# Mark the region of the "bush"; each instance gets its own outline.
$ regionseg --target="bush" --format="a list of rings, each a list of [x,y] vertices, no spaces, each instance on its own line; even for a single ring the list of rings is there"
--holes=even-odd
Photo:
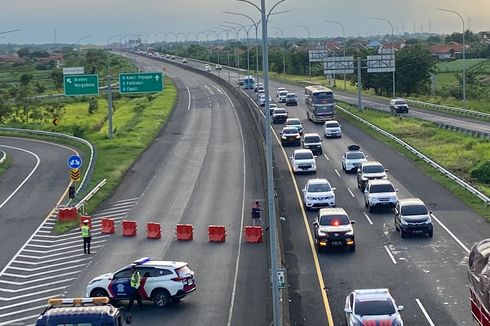
[[[94,114],[98,109],[99,107],[98,102],[96,98],[91,98],[89,101],[88,113],[90,114]]]
[[[490,184],[490,161],[481,161],[475,168],[471,170],[471,176],[486,184]]]

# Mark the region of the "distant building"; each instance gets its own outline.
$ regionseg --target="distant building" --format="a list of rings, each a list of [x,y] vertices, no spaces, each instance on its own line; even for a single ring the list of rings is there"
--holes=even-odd
[[[18,63],[23,62],[22,57],[21,59],[17,53],[13,53],[11,54],[0,54],[0,63]]]
[[[442,60],[454,59],[460,54],[463,52],[463,45],[460,44],[456,42],[450,42],[446,45],[442,44],[435,44],[430,46],[430,49],[432,56],[437,57]]]

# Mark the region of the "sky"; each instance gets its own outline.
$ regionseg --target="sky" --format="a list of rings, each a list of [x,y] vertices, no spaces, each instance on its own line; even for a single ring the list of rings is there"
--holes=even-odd
[[[226,14],[222,11],[231,11],[246,14],[257,20],[259,19],[259,11],[250,5],[233,0],[72,0],[0,0],[0,32],[15,29],[21,31],[0,36],[0,43],[53,43],[55,39],[59,43],[77,43],[83,36],[82,44],[106,44],[109,40],[118,42],[123,34],[144,34],[143,39],[154,40],[156,32],[159,41],[165,40],[164,32],[187,33],[212,29],[216,26],[230,21],[246,25],[250,22],[247,18]],[[462,30],[462,22],[456,14],[437,11],[436,7],[457,11],[463,16],[466,26],[475,31],[490,30],[490,0],[484,0],[290,0],[286,0],[278,6],[276,10],[289,12],[270,17],[270,25],[282,30],[285,36],[307,37],[306,29],[294,25],[303,25],[309,29],[311,37],[331,37],[342,36],[340,26],[325,22],[326,19],[339,21],[344,25],[347,36],[365,36],[390,33],[391,29],[388,23],[372,19],[376,17],[390,20],[394,24],[395,34],[418,32],[449,33]],[[276,28],[270,31],[271,37],[280,37],[281,33]],[[269,10],[277,1],[266,0],[266,6]],[[175,41],[174,34],[167,34],[167,40]],[[195,40],[195,35],[189,34],[189,40]],[[186,37],[180,34],[179,41],[183,41]],[[249,0],[259,5],[260,0]],[[204,40],[205,36],[200,34],[200,39]],[[221,38],[225,38],[225,33],[221,33]],[[209,39],[217,37],[212,34]]]

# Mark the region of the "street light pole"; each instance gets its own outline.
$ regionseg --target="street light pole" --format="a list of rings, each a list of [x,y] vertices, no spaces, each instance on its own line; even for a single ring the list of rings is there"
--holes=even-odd
[[[392,32],[390,36],[390,42],[392,45],[392,50],[393,60],[394,58],[395,60],[394,38],[394,28],[393,24],[389,20],[381,18],[375,17],[373,17],[373,19],[384,22],[388,23],[390,25]],[[396,86],[395,81],[396,67],[396,61],[394,60],[393,62],[393,70],[392,74],[393,78],[393,87],[392,85],[393,91],[393,98],[397,97],[396,96]]]
[[[310,82],[311,80],[311,62],[309,56],[310,44],[311,36],[309,28],[305,26],[301,25],[295,25],[293,26],[299,27],[305,29],[308,35],[308,54],[307,52],[308,57],[308,61],[309,77]]]
[[[286,73],[285,54],[285,44],[283,44],[282,49],[283,67],[283,74],[285,77]],[[271,26],[268,27],[274,29],[278,31],[282,34],[282,39],[284,39],[284,34],[283,30],[277,27]]]
[[[466,55],[465,36],[465,32],[466,32],[465,28],[465,24],[463,16],[458,12],[453,10],[445,9],[438,8],[437,10],[456,14],[460,19],[462,23],[462,27],[463,29],[462,33],[463,51],[463,81],[463,98],[464,108],[468,107],[467,106],[466,93]]]
[[[80,42],[85,39],[92,37],[93,36],[88,35],[86,36],[84,36],[80,38],[77,42],[77,66],[81,65],[80,64]]]
[[[346,52],[346,42],[345,31],[344,26],[340,22],[332,20],[325,20],[325,22],[333,23],[339,25],[341,28],[343,36],[343,54],[345,60]],[[346,89],[346,74],[344,71],[344,89]]]
[[[247,73],[250,69],[250,62],[249,45],[249,35],[250,29],[255,25],[250,25],[248,28],[248,29],[243,25],[238,23],[232,22],[226,22],[224,23],[236,25],[240,27],[245,31],[246,35],[246,39],[247,55]]]

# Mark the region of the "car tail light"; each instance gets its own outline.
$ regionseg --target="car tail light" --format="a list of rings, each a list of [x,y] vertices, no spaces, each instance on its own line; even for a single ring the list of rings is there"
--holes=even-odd
[[[178,277],[174,277],[176,278],[172,278],[171,280],[177,282],[182,282],[186,280],[186,278]]]

